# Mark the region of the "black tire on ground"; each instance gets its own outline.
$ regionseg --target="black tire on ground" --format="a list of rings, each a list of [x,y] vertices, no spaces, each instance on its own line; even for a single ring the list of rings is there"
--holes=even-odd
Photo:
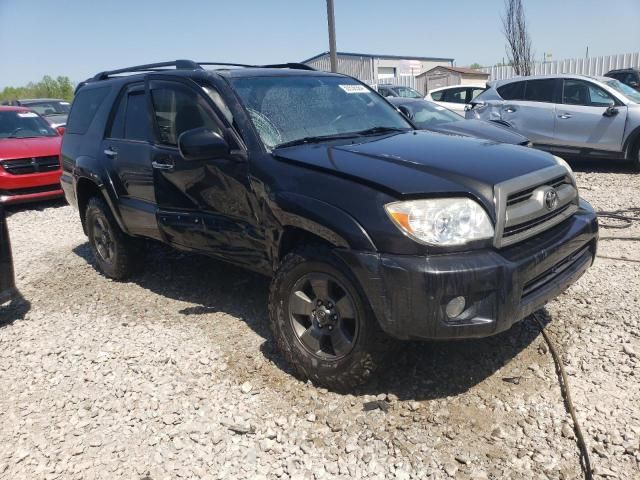
[[[270,326],[280,352],[299,376],[336,391],[347,391],[366,382],[382,361],[389,348],[388,337],[382,333],[362,289],[348,268],[325,246],[309,245],[285,256],[271,284],[269,302]]]
[[[640,171],[640,139],[638,139],[635,144],[631,151],[630,164],[632,169],[637,170],[635,171]]]
[[[124,279],[136,271],[140,264],[141,251],[135,240],[126,236],[120,229],[108,206],[101,198],[93,197],[88,201],[85,213],[86,227],[90,245],[99,271],[108,277],[118,280]]]

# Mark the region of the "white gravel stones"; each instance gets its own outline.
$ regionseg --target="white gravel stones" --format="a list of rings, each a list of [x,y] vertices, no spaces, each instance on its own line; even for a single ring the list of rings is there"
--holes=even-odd
[[[454,343],[403,343],[374,383],[349,395],[339,395],[293,378],[274,349],[266,323],[267,280],[208,259],[151,247],[146,271],[127,283],[111,282],[94,271],[77,213],[68,206],[51,204],[15,209],[8,218],[19,288],[31,306],[1,311],[1,320],[16,319],[0,326],[0,478],[89,479],[352,479],[400,479],[581,478],[572,424],[564,410],[553,364],[533,323],[525,322],[494,338]],[[640,273],[639,224],[627,230],[602,230],[598,260],[577,284],[548,306],[549,331],[561,350],[570,379],[576,407],[599,478],[637,479],[640,460],[640,358]],[[582,195],[601,210],[640,205],[640,175],[614,170],[577,174]],[[362,407],[371,401],[379,406],[367,412]]]

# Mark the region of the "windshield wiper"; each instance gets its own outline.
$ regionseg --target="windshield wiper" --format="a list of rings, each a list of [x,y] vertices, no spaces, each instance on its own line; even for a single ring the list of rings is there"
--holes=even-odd
[[[281,143],[273,147],[274,149],[287,147],[305,144],[316,143],[320,143],[324,141],[344,139],[348,139],[358,135],[358,133],[347,133],[343,134],[337,134],[317,136],[310,136]]]
[[[374,127],[356,132],[352,132],[353,135],[362,136],[380,134],[394,132],[401,132],[413,130],[409,128],[389,127],[383,127],[377,126],[379,127]]]

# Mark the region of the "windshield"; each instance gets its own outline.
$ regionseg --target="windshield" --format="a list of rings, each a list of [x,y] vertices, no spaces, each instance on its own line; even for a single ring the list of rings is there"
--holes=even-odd
[[[19,138],[56,136],[57,132],[43,119],[34,112],[26,111],[0,111],[0,139],[9,138]]]
[[[28,102],[23,105],[43,116],[58,115],[68,115],[70,108],[70,103],[62,101],[44,101],[40,102]]]
[[[425,96],[420,94],[420,93],[413,89],[409,87],[400,86],[398,87],[394,87],[393,89],[397,94],[399,97],[408,98],[420,98],[421,100]]]
[[[607,85],[623,95],[628,99],[636,103],[640,103],[640,92],[639,92],[615,79],[611,79],[604,82]]]
[[[374,92],[352,79],[343,77],[317,76],[288,76],[275,76],[236,78],[231,80],[264,144],[270,148],[314,137],[346,136],[371,129],[412,129],[411,125],[391,106]]]
[[[418,128],[425,129],[438,125],[462,120],[461,116],[441,106],[425,101],[418,102],[413,102],[404,104],[403,107],[407,108],[411,113],[411,119]]]

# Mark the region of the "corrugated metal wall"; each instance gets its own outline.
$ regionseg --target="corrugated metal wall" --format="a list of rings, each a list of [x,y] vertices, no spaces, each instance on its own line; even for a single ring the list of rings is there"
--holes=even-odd
[[[613,69],[630,68],[640,68],[640,52],[635,53],[623,54],[596,57],[567,59],[543,63],[539,62],[534,65],[534,75],[567,73],[600,76]],[[515,76],[513,68],[509,66],[494,66],[482,68],[481,70],[490,74],[490,80],[499,80],[511,78]]]
[[[367,81],[368,82],[375,77],[373,67],[373,59],[369,57],[351,56],[338,56],[338,64],[337,66],[338,72],[355,77],[363,81]],[[327,54],[305,63],[318,70],[327,71],[331,71],[329,55]]]

